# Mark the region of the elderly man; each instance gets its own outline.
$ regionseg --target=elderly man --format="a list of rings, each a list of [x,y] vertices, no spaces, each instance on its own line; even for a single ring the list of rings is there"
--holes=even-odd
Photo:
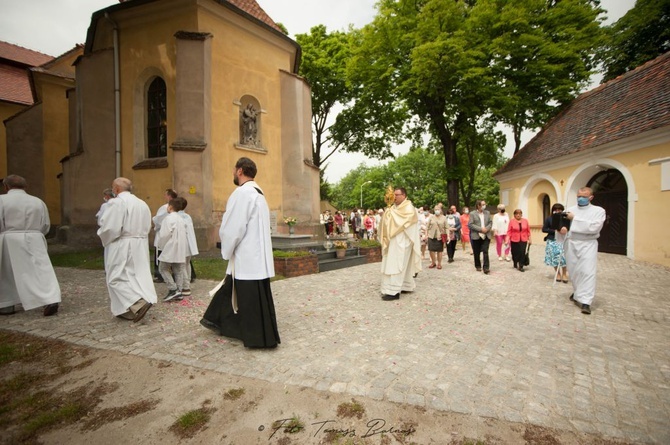
[[[275,348],[280,342],[270,281],[274,274],[269,207],[260,186],[254,181],[257,171],[256,165],[250,158],[242,157],[237,162],[234,168],[233,182],[237,187],[228,199],[219,232],[222,258],[228,261],[226,276],[223,282],[210,293],[213,297],[200,323],[217,334],[242,340],[245,347],[252,348]]]
[[[482,271],[482,260],[483,262],[483,270],[484,274],[490,274],[490,264],[488,251],[492,234],[492,220],[490,214],[486,209],[486,204],[485,200],[479,200],[476,204],[476,211],[469,214],[469,220],[468,225],[470,232],[471,246],[473,251],[475,267],[477,271]]]
[[[9,175],[2,181],[8,194],[0,195],[0,315],[10,315],[15,313],[14,306],[20,302],[25,311],[44,306],[43,315],[50,316],[57,313],[61,299],[60,287],[48,255],[45,236],[51,227],[47,207],[43,201],[26,193],[27,184],[25,178],[15,175]]]
[[[418,214],[411,201],[407,199],[406,190],[401,187],[396,187],[393,192],[394,204],[384,214],[381,221],[380,234],[382,249],[382,263],[381,268],[382,274],[381,285],[382,299],[386,301],[399,299],[401,292],[412,292],[415,288],[414,276],[421,270],[421,259]]]
[[[105,249],[104,257],[107,285],[110,297],[112,314],[120,318],[131,319],[135,322],[140,321],[152,305],[158,301],[152,278],[149,254],[148,235],[151,228],[151,211],[145,202],[130,193],[133,184],[129,179],[120,177],[115,179],[111,185],[116,198],[108,200],[108,205],[100,220],[99,236]]]
[[[596,287],[596,271],[597,267],[598,239],[606,218],[605,209],[591,204],[593,197],[593,190],[587,186],[579,189],[577,196],[577,206],[569,207],[567,217],[571,222],[569,230],[565,227],[561,228],[560,233],[567,236],[564,247],[565,258],[572,282],[574,292],[569,299],[582,308],[580,312],[590,315]]]

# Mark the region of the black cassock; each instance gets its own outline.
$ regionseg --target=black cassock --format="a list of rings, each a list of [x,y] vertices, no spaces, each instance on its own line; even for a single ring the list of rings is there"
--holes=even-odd
[[[221,335],[242,340],[245,347],[254,348],[274,348],[280,343],[273,300],[269,278],[260,280],[234,280],[237,297],[238,311],[235,315],[232,305],[232,287],[233,281],[231,275],[227,275],[223,286],[216,292],[205,313],[203,319],[211,325],[207,326],[211,329],[217,328]]]

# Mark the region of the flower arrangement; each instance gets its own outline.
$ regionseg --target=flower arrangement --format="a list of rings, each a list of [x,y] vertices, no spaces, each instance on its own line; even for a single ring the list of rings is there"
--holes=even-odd
[[[284,219],[284,223],[288,225],[289,227],[294,225],[297,224],[298,220],[294,217],[285,217]]]
[[[347,249],[348,246],[347,241],[339,240],[333,242],[335,248],[338,249]]]

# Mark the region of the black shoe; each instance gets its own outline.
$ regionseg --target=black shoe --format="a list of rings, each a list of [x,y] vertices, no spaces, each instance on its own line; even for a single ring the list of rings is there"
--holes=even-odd
[[[43,315],[46,316],[50,316],[54,315],[58,312],[59,306],[58,302],[53,304],[50,304],[45,306],[43,310]]]
[[[448,263],[453,263],[454,261],[454,259],[450,259],[452,258],[448,259]]]
[[[143,319],[148,310],[152,307],[152,303],[146,303],[145,305],[140,308],[133,319],[133,322],[136,323]]]
[[[526,272],[525,271],[523,267],[519,267],[518,270],[518,271],[522,272]]]
[[[12,315],[16,313],[14,306],[8,306],[10,307],[1,308],[0,311],[0,315]]]
[[[582,304],[581,307],[581,312],[584,314],[591,314],[591,312],[590,305],[584,304]]]
[[[200,324],[204,327],[214,332],[219,335],[220,335],[220,330],[219,326],[214,323],[203,318],[200,320]]]
[[[162,301],[165,302],[171,301],[171,300],[179,297],[182,296],[182,292],[177,289],[173,290],[169,290],[169,291]]]
[[[482,269],[480,267],[476,267],[476,271],[480,272]]]
[[[574,297],[574,293],[570,295],[569,300],[573,302],[575,301]]]
[[[386,294],[382,296],[382,300],[386,301],[397,300],[400,298],[400,293],[393,295]]]
[[[488,275],[490,272],[490,270],[488,269],[484,269],[483,273]]]

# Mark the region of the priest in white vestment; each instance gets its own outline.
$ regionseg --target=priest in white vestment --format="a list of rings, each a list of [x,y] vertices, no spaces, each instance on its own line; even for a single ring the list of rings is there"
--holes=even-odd
[[[27,194],[25,190],[27,186],[25,179],[16,175],[9,175],[2,181],[8,194],[0,195],[0,315],[10,315],[15,313],[14,305],[21,303],[25,311],[44,306],[43,313],[47,317],[56,314],[61,300],[61,294],[58,282],[48,254],[45,236],[51,227],[47,208],[44,202],[38,198]]]
[[[381,285],[382,299],[387,301],[399,299],[401,292],[412,292],[415,288],[415,275],[421,271],[420,232],[417,212],[411,201],[407,199],[405,188],[397,187],[394,191],[394,204],[385,211],[381,221],[380,236],[382,247],[382,257],[381,270],[382,274]]]
[[[111,310],[113,315],[138,322],[142,319],[150,307],[158,301],[152,278],[149,253],[148,235],[151,228],[151,211],[146,203],[129,192],[133,184],[126,178],[116,178],[111,186],[117,198],[109,200],[107,208],[101,218],[98,234],[105,249],[104,257],[107,285],[111,302]]]
[[[274,348],[280,343],[270,282],[274,274],[269,207],[260,186],[254,181],[257,171],[256,164],[249,158],[241,157],[235,165],[233,182],[238,186],[228,199],[219,232],[221,243],[221,254],[223,259],[228,261],[225,280],[211,293],[213,297],[200,323],[217,334],[242,340],[245,347],[254,348]]]
[[[591,204],[593,193],[591,188],[584,187],[579,189],[577,196],[578,205],[568,209],[567,218],[572,221],[569,230],[564,227],[559,233],[567,235],[564,248],[564,252],[567,266],[571,279],[574,292],[569,298],[581,307],[581,313],[590,314],[596,288],[596,271],[597,267],[598,239],[606,218],[605,209]]]

